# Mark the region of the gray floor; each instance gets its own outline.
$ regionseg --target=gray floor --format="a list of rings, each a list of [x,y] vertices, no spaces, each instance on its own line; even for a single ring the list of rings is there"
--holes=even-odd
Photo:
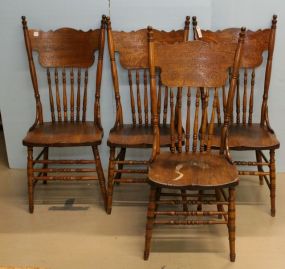
[[[269,215],[269,194],[266,186],[260,186],[256,177],[243,177],[238,188],[237,205],[237,239],[236,243],[237,257],[235,263],[230,263],[228,256],[229,251],[226,226],[163,227],[154,231],[152,250],[149,261],[143,261],[144,233],[146,217],[146,211],[145,202],[147,197],[148,187],[140,185],[131,186],[122,185],[117,187],[115,191],[115,204],[111,216],[106,215],[98,199],[99,195],[96,183],[73,183],[69,184],[53,183],[46,185],[39,184],[36,188],[36,203],[34,215],[29,214],[27,210],[26,179],[25,170],[8,169],[2,146],[0,165],[0,266],[37,266],[54,269],[77,268],[89,269],[100,268],[147,268],[152,269],[231,268],[264,268],[281,269],[285,268],[285,212],[283,206],[285,202],[285,174],[278,174],[277,201],[277,213],[275,219]]]

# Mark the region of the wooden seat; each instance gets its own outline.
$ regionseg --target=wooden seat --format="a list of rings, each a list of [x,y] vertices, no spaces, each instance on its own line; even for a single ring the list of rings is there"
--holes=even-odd
[[[45,146],[50,145],[59,147],[62,146],[76,146],[80,145],[84,146],[89,145],[97,145],[101,143],[103,135],[103,131],[96,126],[93,122],[77,122],[73,123],[69,122],[63,123],[55,123],[47,122],[41,125],[37,125],[35,128],[28,132],[27,136],[23,140],[23,144],[26,146]]]
[[[228,187],[238,183],[238,173],[236,167],[229,163],[225,157],[218,154],[214,154],[205,152],[174,154],[170,152],[163,152],[158,155],[155,161],[150,165],[148,174],[149,180],[162,187],[174,187],[172,188],[188,187],[202,189],[212,188],[214,184],[216,186]]]
[[[116,129],[111,130],[108,140],[108,146],[134,147],[152,147],[153,141],[153,130],[152,126],[141,126],[129,124],[124,124],[123,126]],[[170,134],[170,124],[160,127],[160,131],[161,135],[160,143],[161,147],[165,147],[170,146],[169,140]]]
[[[100,94],[105,36],[105,16],[102,16],[101,28],[92,30],[86,32],[70,28],[62,28],[52,31],[45,31],[34,29],[28,29],[26,18],[22,16],[22,22],[31,78],[36,102],[36,118],[23,141],[23,145],[27,147],[28,155],[27,173],[28,178],[29,212],[34,213],[34,187],[39,180],[44,182],[58,180],[68,181],[73,180],[98,180],[105,208],[107,199],[106,192],[105,180],[97,145],[101,144],[103,133],[100,116]],[[54,147],[74,147],[89,146],[93,153],[94,159],[89,160],[69,159],[65,160],[49,158],[49,148]],[[48,91],[48,95],[50,110],[50,118],[44,112],[42,102],[40,94],[44,90]],[[90,70],[94,66],[95,85],[90,87],[96,91],[92,94],[88,93]],[[91,114],[95,120],[87,121],[89,116],[87,104],[92,95],[94,96],[94,109]],[[33,152],[34,147],[43,147],[42,151],[35,158]],[[47,78],[43,81],[39,80],[37,73],[43,74],[45,70]],[[98,59],[96,68],[94,64],[96,51],[98,51]],[[70,165],[81,165],[71,169]],[[38,59],[38,64],[34,64],[34,59]],[[83,165],[89,165],[89,168],[82,168]],[[33,56],[37,53],[38,57]]]
[[[241,31],[239,40],[235,51],[222,44],[212,44],[200,41],[196,41],[171,44],[156,43],[152,28],[148,28],[149,46],[149,59],[151,79],[151,97],[154,140],[149,168],[148,177],[151,188],[149,198],[145,239],[144,260],[149,258],[151,241],[154,224],[165,225],[226,224],[228,228],[230,249],[230,260],[235,262],[235,187],[239,181],[237,169],[231,159],[227,145],[228,129],[233,106],[233,101],[243,44],[245,29]],[[155,73],[158,68],[161,72],[161,78],[162,84],[170,88],[170,152],[161,152],[160,145],[160,139],[159,116],[157,106],[158,101],[156,88]],[[232,74],[225,112],[219,152],[212,152],[212,141],[218,101],[218,89],[224,87],[227,79],[227,69],[232,67]],[[187,205],[197,205],[196,210],[190,209]],[[185,129],[185,144],[182,143],[183,131]],[[174,88],[177,93],[176,104],[174,98]],[[216,205],[216,210],[208,208]],[[224,190],[228,188],[228,196]],[[177,133],[177,140],[173,134]],[[207,188],[207,193],[202,192]],[[203,102],[200,101],[203,94]],[[227,211],[223,207],[227,205]],[[180,190],[181,194],[175,191]]]
[[[269,113],[268,100],[270,84],[277,21],[277,17],[275,14],[272,19],[271,28],[253,31],[247,29],[243,56],[241,60],[241,69],[238,76],[237,86],[235,98],[235,114],[233,110],[231,117],[231,125],[229,129],[229,146],[231,150],[246,151],[250,150],[255,151],[256,160],[250,161],[243,160],[234,162],[241,167],[250,166],[257,166],[257,171],[250,169],[246,170],[243,168],[239,170],[240,175],[254,175],[259,176],[260,185],[263,185],[264,179],[270,189],[271,215],[275,216],[276,211],[275,206],[276,179],[275,158],[275,150],[279,148],[280,144],[270,124],[269,117]],[[230,47],[237,43],[239,30],[236,28],[232,28],[221,30],[215,32],[207,30],[197,31],[197,19],[193,16],[194,37],[209,43],[222,43],[226,46]],[[222,107],[217,106],[217,122],[221,125],[221,115],[224,110],[226,102],[225,93],[228,90],[226,85],[221,94],[220,99],[224,101]],[[254,112],[260,110],[260,119],[253,123],[253,116]],[[215,137],[213,140],[213,147],[219,147],[219,138]],[[217,125],[215,134],[218,136],[220,132]],[[262,95],[261,101],[254,96]],[[266,155],[266,151],[269,152],[269,159]],[[262,64],[266,64],[266,68],[261,67]],[[229,78],[231,75],[231,70],[229,70]],[[267,52],[267,57],[262,56]],[[256,83],[259,78],[260,84]],[[262,85],[260,90],[259,84]]]
[[[229,135],[228,144],[230,149],[243,150],[254,150],[258,149],[260,150],[273,149],[277,149],[281,146],[275,134],[271,132],[265,127],[264,127],[259,124],[247,124],[246,126],[239,124],[233,124],[229,126]],[[212,138],[212,148],[220,148],[220,139],[222,126],[218,124],[215,124],[213,137]]]
[[[148,66],[147,28],[131,32],[115,31],[111,30],[111,21],[107,17],[107,24],[108,42],[116,106],[116,110],[115,123],[109,134],[108,143],[110,150],[108,184],[108,212],[110,215],[112,208],[112,202],[114,183],[147,183],[147,176],[146,178],[148,160],[135,160],[132,158],[125,159],[127,148],[151,148],[153,143],[152,128],[152,120],[150,110],[149,85],[150,80]],[[170,135],[169,120],[169,89],[161,85],[159,71],[156,75],[157,80],[158,96],[159,100],[157,105],[160,116],[161,138],[161,147],[170,147],[169,140]],[[153,30],[158,42],[176,43],[174,42],[183,42],[188,39],[190,17],[186,17],[185,28],[178,30],[169,32]],[[124,85],[119,83],[119,79],[123,78],[124,72],[129,84],[129,99],[126,100],[125,104],[129,104],[132,124],[127,123],[124,118],[127,110],[127,106],[122,106],[121,98],[123,97]],[[119,62],[122,68],[121,69],[116,61],[115,53],[119,55]],[[123,167],[132,165],[127,170]]]

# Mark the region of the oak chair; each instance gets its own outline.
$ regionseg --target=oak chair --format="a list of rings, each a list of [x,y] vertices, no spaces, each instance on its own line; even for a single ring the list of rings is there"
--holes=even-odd
[[[110,131],[109,137],[107,142],[110,149],[108,184],[108,194],[107,211],[110,215],[112,208],[112,202],[114,183],[144,183],[148,180],[146,176],[147,170],[148,160],[135,160],[133,159],[125,160],[126,148],[152,148],[152,119],[150,116],[149,101],[149,82],[147,34],[147,29],[142,29],[137,31],[125,32],[113,31],[111,27],[111,21],[107,17],[107,26],[109,53],[110,57],[115,99],[116,103],[116,115],[114,127]],[[161,86],[159,79],[159,74],[157,74],[158,84],[157,82],[159,100],[158,103],[158,110],[160,115],[161,139],[161,147],[170,147],[168,139],[170,132],[168,106],[169,108],[169,89]],[[125,123],[121,99],[120,86],[118,72],[118,65],[115,59],[115,53],[119,54],[120,63],[128,78],[130,98],[129,102],[130,106],[132,122],[131,124]],[[153,30],[157,41],[170,43],[186,41],[188,39],[190,18],[187,15],[184,29],[169,32]],[[131,177],[122,177],[122,175],[131,175]]]
[[[148,260],[152,233],[154,224],[169,225],[224,224],[228,225],[230,249],[230,260],[235,261],[235,187],[238,183],[238,172],[230,157],[227,145],[227,134],[239,65],[241,55],[245,29],[242,28],[236,51],[227,48],[222,44],[212,44],[200,41],[192,41],[176,44],[157,44],[151,26],[148,31],[149,45],[149,55],[151,86],[151,110],[153,114],[153,125],[154,139],[148,176],[151,187],[148,206],[145,242],[144,260]],[[171,152],[167,151],[161,152],[160,145],[160,132],[158,116],[155,74],[157,68],[160,68],[162,84],[170,88],[171,134],[169,138],[171,145]],[[226,107],[224,124],[222,130],[221,143],[222,147],[217,153],[211,150],[212,137],[217,105],[217,97],[218,89],[226,83],[228,67],[232,67],[232,74]],[[202,108],[200,105],[201,101],[201,88],[204,88],[205,98]],[[177,88],[178,96],[176,100],[177,107],[174,103],[174,93],[173,88]],[[190,210],[188,206],[205,205],[203,208]],[[185,129],[185,146],[182,142],[182,135],[183,125]],[[170,206],[178,206],[183,205],[182,210],[175,209],[169,210]],[[174,190],[184,190],[181,200],[176,198],[182,195]],[[207,190],[208,193],[197,194],[197,190]],[[173,136],[176,130],[178,134],[178,143]],[[209,210],[208,206],[217,206],[217,210]],[[161,209],[162,206],[169,206],[165,210]],[[224,190],[228,188],[228,196]],[[211,120],[207,122],[208,114]],[[224,206],[229,208],[225,211]]]
[[[231,124],[229,128],[229,146],[230,150],[243,151],[251,151],[255,152],[256,160],[250,161],[234,161],[237,166],[246,166],[257,167],[257,171],[239,169],[239,175],[258,175],[261,186],[264,179],[270,189],[271,207],[271,216],[275,216],[276,169],[275,168],[275,150],[279,148],[280,144],[269,122],[268,109],[268,99],[275,39],[277,16],[274,15],[272,21],[271,28],[255,31],[247,30],[246,35],[240,73],[237,82],[237,89],[235,99],[235,113],[231,117]],[[238,40],[239,29],[235,28],[227,29],[214,32],[206,30],[197,30],[197,19],[193,16],[194,38],[209,42],[235,44]],[[212,146],[215,148],[220,148],[219,138],[221,131],[221,114],[225,108],[225,101],[217,107],[217,122],[214,127],[214,134]],[[254,95],[261,95],[261,89],[256,89],[255,85],[258,77],[263,84],[263,96],[261,102]],[[254,120],[254,106],[260,108],[260,120]],[[226,87],[220,94],[222,95],[221,99],[225,100]],[[263,52],[267,52],[267,58],[263,59]],[[269,158],[263,153],[269,150]],[[266,68],[264,69],[260,66],[266,62]],[[264,171],[263,167],[267,167],[269,171]]]
[[[31,78],[36,102],[36,117],[34,123],[23,140],[23,144],[27,147],[28,152],[27,165],[29,204],[29,211],[33,214],[34,206],[34,191],[35,185],[39,180],[44,181],[62,180],[66,181],[75,180],[98,180],[104,203],[106,205],[106,192],[105,181],[97,145],[101,143],[103,135],[100,116],[100,92],[103,62],[103,58],[105,34],[105,16],[102,15],[101,28],[85,32],[69,28],[63,28],[47,32],[28,28],[26,19],[23,15],[22,22]],[[91,146],[95,158],[91,160],[49,160],[49,147],[77,147],[79,146]],[[50,119],[44,116],[39,84],[38,75],[42,70],[46,70],[47,80],[45,84],[48,89],[50,108]],[[95,51],[98,51],[95,92],[88,92],[88,83],[89,69],[93,66],[95,59]],[[95,98],[93,115],[94,120],[88,122],[87,103],[92,94]],[[53,168],[49,165],[91,165],[95,168]],[[34,147],[42,147],[43,149],[35,159],[33,153]],[[39,65],[34,64],[34,52],[37,52]]]

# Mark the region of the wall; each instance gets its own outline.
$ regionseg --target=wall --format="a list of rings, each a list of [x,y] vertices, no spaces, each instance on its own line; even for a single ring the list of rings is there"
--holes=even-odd
[[[34,120],[35,109],[33,95],[23,37],[20,17],[25,14],[30,26],[46,30],[66,26],[86,30],[99,26],[101,14],[111,15],[113,29],[127,31],[142,28],[148,25],[167,30],[183,27],[184,20],[186,15],[196,15],[199,19],[200,25],[204,28],[215,29],[233,26],[239,27],[243,25],[254,30],[263,27],[268,27],[273,13],[278,14],[278,30],[272,77],[271,90],[269,102],[271,123],[275,130],[282,144],[285,140],[285,126],[281,125],[279,115],[283,115],[285,108],[282,101],[285,94],[283,87],[285,83],[282,69],[285,59],[285,53],[282,49],[285,40],[284,27],[285,4],[282,0],[263,1],[262,6],[258,0],[247,1],[221,0],[203,0],[199,1],[179,0],[174,1],[168,0],[145,1],[131,0],[86,0],[82,2],[71,0],[44,1],[30,0],[2,0],[0,10],[1,57],[0,76],[0,105],[3,121],[9,164],[11,168],[22,168],[26,166],[26,149],[22,146],[21,142],[27,130]],[[105,134],[104,141],[100,148],[104,168],[107,167],[109,151],[106,142],[107,135],[114,122],[114,100],[108,53],[106,49],[105,54],[102,88],[102,117]],[[285,171],[285,151],[281,148],[277,153],[277,167],[279,171]],[[74,149],[52,150],[52,155],[62,157],[66,155],[75,153]],[[82,157],[91,157],[90,153],[82,148],[75,151]],[[140,151],[130,151],[130,155],[141,155]],[[147,152],[142,155],[147,157]]]

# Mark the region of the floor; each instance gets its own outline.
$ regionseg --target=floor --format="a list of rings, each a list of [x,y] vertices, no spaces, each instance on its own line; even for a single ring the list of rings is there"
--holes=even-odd
[[[109,268],[124,269],[133,268],[164,269],[219,268],[223,269],[234,268],[285,269],[285,211],[282,207],[285,203],[285,174],[278,174],[277,203],[277,213],[275,218],[271,217],[269,211],[269,195],[266,186],[260,186],[256,177],[243,177],[238,188],[237,203],[237,239],[236,243],[237,257],[235,263],[230,263],[228,256],[229,252],[226,226],[215,226],[167,227],[154,230],[154,235],[151,254],[148,262],[143,260],[144,234],[146,215],[147,186],[139,185],[132,186],[128,185],[117,186],[115,190],[115,204],[111,216],[106,215],[98,199],[99,195],[96,183],[73,183],[69,184],[53,183],[46,185],[39,184],[36,188],[36,203],[34,215],[29,214],[27,210],[26,179],[25,170],[8,169],[2,140],[0,167],[0,266],[35,266],[53,269],[79,269]]]

